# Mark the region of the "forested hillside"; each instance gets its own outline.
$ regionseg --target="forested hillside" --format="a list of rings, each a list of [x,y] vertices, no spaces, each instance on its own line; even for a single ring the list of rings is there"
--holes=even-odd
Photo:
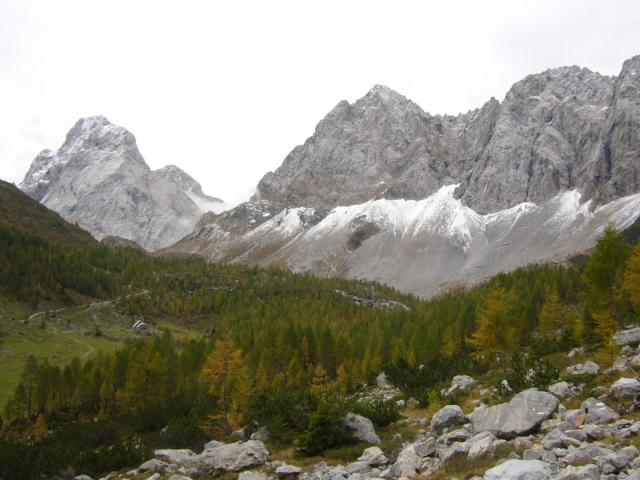
[[[590,258],[571,266],[539,265],[501,275],[471,290],[458,289],[426,302],[373,283],[295,275],[289,272],[210,264],[194,258],[156,258],[132,249],[111,248],[92,242],[62,244],[51,237],[0,224],[0,295],[38,309],[73,303],[76,298],[113,299],[119,315],[157,325],[162,321],[182,325],[200,333],[197,337],[179,339],[155,329],[155,334],[126,341],[116,353],[101,353],[63,365],[53,365],[48,358],[27,357],[21,381],[3,412],[3,442],[0,446],[0,475],[11,478],[19,471],[23,478],[57,474],[64,470],[100,473],[133,465],[155,447],[190,447],[212,438],[223,439],[239,427],[265,424],[283,446],[296,442],[298,455],[315,455],[346,442],[333,428],[348,407],[347,396],[385,370],[395,384],[424,405],[438,400],[440,387],[456,373],[482,374],[504,365],[513,352],[526,352],[530,366],[546,356],[579,345],[594,345],[605,358],[614,354],[607,340],[619,326],[635,322],[640,311],[640,247],[632,248],[621,234],[607,229]],[[381,424],[397,418],[395,403],[374,405],[366,414]]]

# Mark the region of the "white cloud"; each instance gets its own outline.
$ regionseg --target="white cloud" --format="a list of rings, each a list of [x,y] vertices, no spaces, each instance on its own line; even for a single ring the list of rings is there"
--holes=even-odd
[[[74,122],[81,116],[101,114],[134,132],[145,160],[155,169],[173,162],[201,181],[206,192],[229,200],[251,190],[266,171],[276,168],[289,151],[313,133],[314,126],[340,99],[356,100],[375,84],[385,84],[409,97],[431,113],[456,113],[477,107],[493,96],[502,99],[510,85],[527,74],[560,65],[578,64],[606,74],[617,74],[623,60],[640,52],[640,1],[603,2],[578,0],[428,2],[424,1],[238,1],[234,2],[113,0],[3,0],[0,9],[0,177],[18,183],[41,148],[57,148]]]

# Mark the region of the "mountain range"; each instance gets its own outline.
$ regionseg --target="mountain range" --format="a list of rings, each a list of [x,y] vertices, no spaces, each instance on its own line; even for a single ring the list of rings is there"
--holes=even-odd
[[[618,77],[607,77],[580,67],[562,67],[531,75],[513,85],[502,102],[492,98],[480,108],[457,116],[430,115],[409,99],[384,86],[376,86],[354,104],[342,101],[317,124],[314,134],[285,158],[280,168],[263,176],[251,200],[224,212],[220,202],[203,194],[199,185],[175,166],[151,172],[138,152],[133,135],[99,117],[80,120],[56,154],[45,150],[36,158],[20,188],[36,199],[100,237],[110,235],[132,240],[153,251],[204,255],[214,261],[283,266],[294,271],[377,280],[419,295],[430,296],[446,285],[472,282],[533,262],[559,261],[590,248],[608,224],[624,230],[640,217],[640,55],[625,61]]]

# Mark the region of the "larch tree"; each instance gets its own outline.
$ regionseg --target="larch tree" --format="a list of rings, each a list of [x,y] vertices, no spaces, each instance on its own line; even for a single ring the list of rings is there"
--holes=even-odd
[[[206,359],[200,374],[201,380],[207,383],[211,394],[215,397],[222,412],[223,426],[226,433],[230,433],[238,420],[241,411],[240,404],[246,396],[249,386],[248,374],[241,350],[237,348],[231,339],[217,339],[214,351]]]

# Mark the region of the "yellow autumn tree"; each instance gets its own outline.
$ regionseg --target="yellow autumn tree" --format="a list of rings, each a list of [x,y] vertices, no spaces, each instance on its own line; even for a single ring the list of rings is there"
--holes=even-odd
[[[33,428],[34,433],[34,437],[36,441],[41,441],[44,437],[46,433],[47,425],[44,417],[41,413],[37,418]]]
[[[475,332],[467,339],[467,343],[475,350],[475,355],[478,359],[492,364],[496,362],[498,355],[512,350],[515,345],[515,331],[513,314],[510,295],[501,287],[497,287],[488,293],[483,302],[478,309]]]
[[[248,373],[241,350],[237,348],[231,339],[218,339],[214,350],[206,359],[200,374],[201,380],[207,384],[210,392],[216,399],[221,410],[220,418],[224,432],[228,434],[236,427],[240,425],[242,421],[241,417],[243,402],[247,397],[250,386]]]
[[[538,318],[538,325],[535,333],[537,338],[544,340],[558,340],[562,335],[566,318],[564,306],[562,305],[558,291],[555,288],[548,291],[542,308]]]

